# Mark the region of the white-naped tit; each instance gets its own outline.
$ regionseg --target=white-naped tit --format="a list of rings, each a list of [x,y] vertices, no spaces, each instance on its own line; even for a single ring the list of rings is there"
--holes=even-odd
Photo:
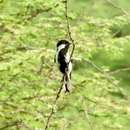
[[[58,42],[56,48],[57,48],[56,50],[55,61],[58,65],[60,71],[63,75],[62,81],[66,84],[64,84],[65,86],[65,92],[69,92],[71,90],[69,90],[71,75],[72,67],[72,63],[70,57],[71,59],[69,52],[69,48],[71,44],[69,41],[65,40],[61,40],[59,41]]]

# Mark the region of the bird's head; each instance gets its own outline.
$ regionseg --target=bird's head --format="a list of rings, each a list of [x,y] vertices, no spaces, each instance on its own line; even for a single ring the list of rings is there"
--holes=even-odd
[[[67,40],[60,40],[57,44],[57,48],[69,48],[70,44]]]

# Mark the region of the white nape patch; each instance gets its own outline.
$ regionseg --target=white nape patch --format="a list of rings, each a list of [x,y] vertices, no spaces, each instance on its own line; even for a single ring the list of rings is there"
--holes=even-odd
[[[58,53],[61,49],[65,48],[66,45],[64,44],[60,44],[62,45],[58,46]]]
[[[58,45],[56,56],[56,63],[58,63],[58,56],[60,51],[65,48],[65,46],[67,45],[63,44],[59,46]]]

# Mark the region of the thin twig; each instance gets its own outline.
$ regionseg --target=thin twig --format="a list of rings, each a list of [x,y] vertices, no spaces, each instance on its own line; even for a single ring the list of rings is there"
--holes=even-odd
[[[65,5],[65,13],[67,28],[67,33],[69,38],[72,43],[73,47],[70,55],[70,60],[68,64],[70,63],[74,52],[75,46],[74,40],[73,39],[71,35],[70,26],[68,18],[68,0],[66,0],[64,1]],[[54,109],[57,102],[60,96],[61,91],[64,85],[65,85],[65,81],[62,82],[64,83],[62,83],[58,92],[55,99],[53,106],[49,115],[47,119],[46,125],[45,126],[45,130],[48,130],[49,124],[52,117],[54,113]]]
[[[65,14],[67,27],[67,33],[70,40],[73,46],[72,49],[70,56],[70,60],[69,63],[70,63],[75,49],[75,43],[72,37],[71,33],[69,20],[68,15],[68,0],[66,0],[64,1],[65,5]]]
[[[110,0],[106,0],[106,2],[113,6],[115,8],[119,9],[124,15],[129,16],[130,16],[130,12],[129,14],[125,9],[120,7],[115,4]]]
[[[119,86],[116,86],[118,85],[114,82],[113,81],[111,78],[111,76],[109,75],[110,74],[104,71],[94,63],[93,62],[89,60],[83,59],[85,61],[91,65],[98,71],[102,74],[103,74],[103,76],[106,80],[107,78],[107,81],[117,88],[120,93],[120,95],[121,93],[123,97],[126,98],[127,98],[125,94],[124,94]]]
[[[43,68],[44,60],[44,56],[41,56],[40,61],[40,65],[38,69],[37,74],[41,74]]]
[[[126,68],[122,68],[112,71],[107,72],[111,75],[116,74],[121,72],[130,71],[130,67]]]
[[[28,130],[33,130],[35,129],[31,128],[28,126],[23,122],[19,125],[21,125],[21,127],[26,128]]]
[[[52,117],[54,113],[55,106],[60,96],[61,91],[63,87],[64,83],[62,83],[59,90],[58,90],[54,103],[50,113],[48,117],[45,125],[45,129],[43,130],[48,130],[49,124]]]
[[[0,127],[0,130],[6,129],[10,127],[16,126],[18,124],[22,122],[20,121],[15,121],[13,122],[8,123],[4,126]]]
[[[38,9],[34,11],[30,15],[30,16],[25,19],[25,20],[31,20],[36,17],[40,14],[44,12],[48,12],[53,9],[52,7],[48,7],[49,8],[43,9],[42,7],[41,9]],[[55,8],[59,6],[59,4],[56,4],[54,7]],[[27,8],[27,12],[29,7]],[[45,8],[45,7],[44,8]]]
[[[89,116],[88,112],[89,114],[87,107],[84,112],[87,120],[88,120],[88,124],[90,129],[93,130],[94,130],[93,125],[90,119],[89,120]],[[84,102],[85,106],[86,108],[86,104]]]

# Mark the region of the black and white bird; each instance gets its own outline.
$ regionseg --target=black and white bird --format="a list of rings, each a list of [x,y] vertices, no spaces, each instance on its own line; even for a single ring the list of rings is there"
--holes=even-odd
[[[66,84],[64,84],[65,88],[65,92],[69,92],[71,90],[69,90],[71,75],[72,67],[72,63],[70,57],[71,59],[69,52],[69,48],[71,43],[70,43],[66,40],[60,40],[57,44],[57,48],[55,57],[55,61],[58,65],[60,71],[63,75],[62,81]]]

